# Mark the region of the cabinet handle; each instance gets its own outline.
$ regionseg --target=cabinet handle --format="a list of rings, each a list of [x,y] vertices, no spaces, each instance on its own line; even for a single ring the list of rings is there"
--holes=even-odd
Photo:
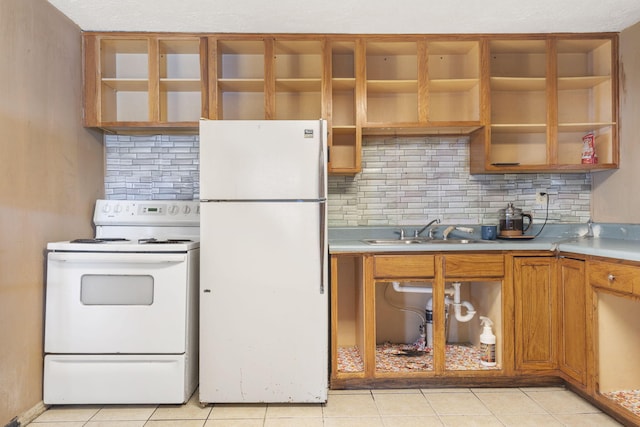
[[[613,282],[615,280],[615,276],[613,274],[609,274],[608,277],[607,276],[609,282]]]

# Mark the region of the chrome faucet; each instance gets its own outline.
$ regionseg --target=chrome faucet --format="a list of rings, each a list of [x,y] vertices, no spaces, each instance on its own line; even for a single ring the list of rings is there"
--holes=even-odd
[[[414,237],[416,237],[416,238],[435,223],[439,224],[441,220],[437,218],[431,221],[419,230],[414,230]],[[433,239],[433,229],[431,229],[430,228],[428,237]]]
[[[452,231],[457,230],[465,232],[471,234],[475,230],[471,227],[451,226],[449,226],[444,230],[443,235],[443,240],[447,240],[449,235]]]
[[[590,217],[587,223],[587,232],[585,236],[585,237],[590,238],[594,237],[593,228],[593,222],[591,218]]]

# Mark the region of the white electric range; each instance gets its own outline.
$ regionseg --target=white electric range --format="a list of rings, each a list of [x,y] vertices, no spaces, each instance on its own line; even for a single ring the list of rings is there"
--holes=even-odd
[[[199,203],[195,201],[127,201],[97,200],[94,212],[95,237],[48,243],[45,323],[44,404],[109,404],[182,403],[187,401],[197,386],[198,348],[199,224]]]

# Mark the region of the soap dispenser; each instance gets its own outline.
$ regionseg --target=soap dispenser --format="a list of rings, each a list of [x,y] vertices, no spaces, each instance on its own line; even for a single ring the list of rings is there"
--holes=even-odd
[[[492,328],[493,323],[488,317],[480,316],[481,325],[484,327],[480,336],[480,346],[481,350],[480,363],[484,366],[492,367],[496,365],[496,358],[495,354],[496,350],[496,336],[492,333]]]

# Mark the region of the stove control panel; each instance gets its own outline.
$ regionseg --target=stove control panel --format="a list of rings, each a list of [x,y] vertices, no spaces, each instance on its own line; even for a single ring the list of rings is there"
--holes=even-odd
[[[200,211],[199,201],[173,200],[155,200],[149,201],[127,200],[97,200],[94,212],[94,225],[101,225],[198,225]]]

